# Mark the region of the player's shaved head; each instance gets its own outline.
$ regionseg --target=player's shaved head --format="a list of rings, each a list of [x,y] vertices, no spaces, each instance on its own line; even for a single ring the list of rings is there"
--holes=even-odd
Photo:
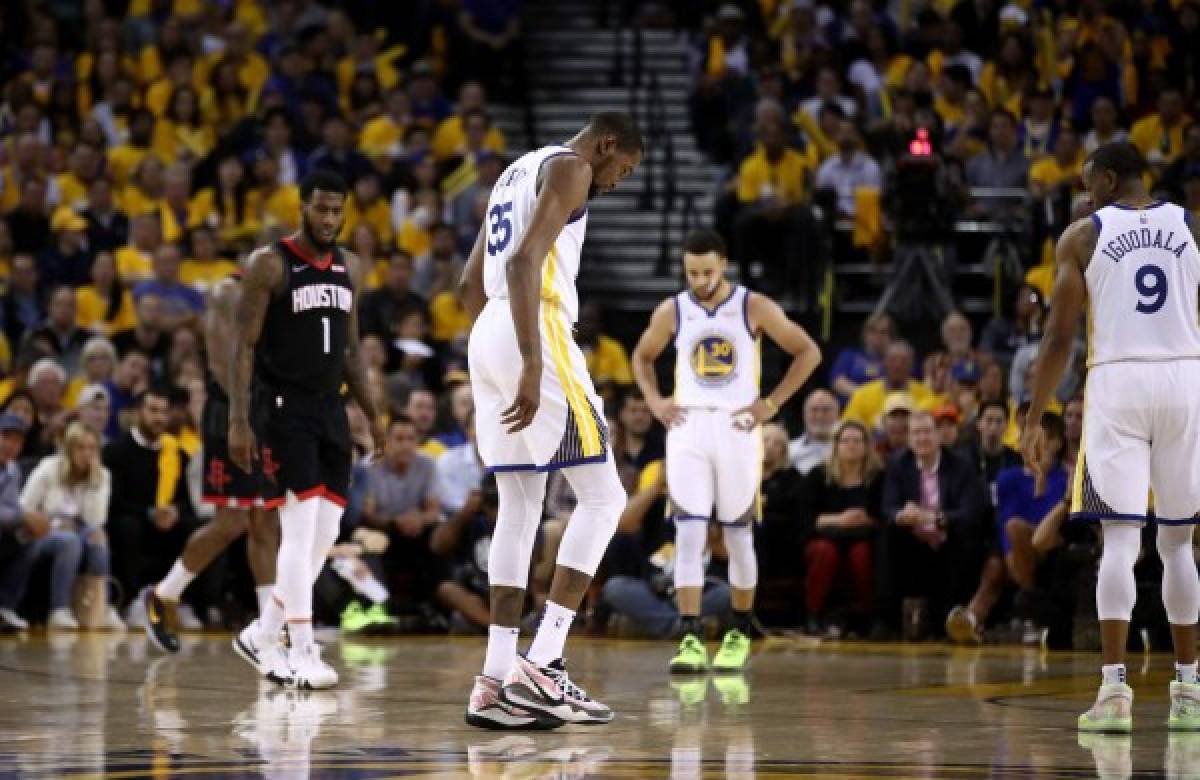
[[[1090,154],[1084,164],[1082,179],[1094,205],[1098,208],[1105,207],[1122,198],[1134,196],[1145,197],[1145,186],[1141,178],[1147,169],[1146,163],[1139,150],[1131,143],[1122,141],[1102,145]]]
[[[611,136],[615,141],[616,148],[624,152],[641,154],[644,150],[642,134],[633,117],[625,112],[608,111],[595,114],[591,117],[585,129],[589,134],[602,137]]]

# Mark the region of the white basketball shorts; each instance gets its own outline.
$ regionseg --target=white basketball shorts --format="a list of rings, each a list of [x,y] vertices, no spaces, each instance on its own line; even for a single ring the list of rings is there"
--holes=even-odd
[[[708,520],[715,509],[717,522],[732,525],[746,524],[757,520],[760,512],[760,489],[763,455],[761,429],[742,431],[734,428],[732,411],[727,409],[687,408],[684,421],[668,430],[666,442],[666,466],[668,491],[675,520]]]

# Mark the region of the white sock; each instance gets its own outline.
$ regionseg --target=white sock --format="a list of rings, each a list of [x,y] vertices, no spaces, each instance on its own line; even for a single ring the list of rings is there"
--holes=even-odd
[[[508,627],[493,625],[489,627],[489,635],[486,654],[483,667],[483,675],[493,679],[503,681],[513,666],[516,657],[519,629],[515,627]]]
[[[314,644],[314,638],[312,622],[309,618],[304,620],[289,620],[287,624],[288,626],[290,645],[293,651],[300,650],[310,647]]]
[[[260,640],[266,642],[272,642],[277,641],[285,621],[285,606],[273,589],[264,607],[261,608],[259,620]]]
[[[1198,663],[1195,661],[1189,664],[1175,663],[1176,675],[1176,680],[1180,682],[1193,684],[1197,683]]]
[[[1102,666],[1102,678],[1103,684],[1107,684],[1124,683],[1126,679],[1126,670],[1124,664],[1111,664]]]
[[[563,656],[564,647],[574,616],[575,612],[551,601],[547,601],[537,633],[526,655],[528,660],[538,666],[545,666]]]
[[[197,575],[187,570],[181,558],[176,560],[169,573],[155,588],[155,594],[163,600],[175,602],[179,601],[185,588],[194,580]]]
[[[259,612],[260,616],[264,614],[267,608],[267,604],[270,602],[274,587],[272,583],[267,585],[257,585],[255,589],[258,605]]]

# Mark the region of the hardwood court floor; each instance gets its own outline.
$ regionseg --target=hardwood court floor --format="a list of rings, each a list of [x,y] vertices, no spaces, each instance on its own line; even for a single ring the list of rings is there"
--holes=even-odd
[[[162,657],[140,636],[35,636],[0,640],[0,777],[401,777],[682,777],[963,778],[1200,777],[1200,736],[1169,736],[1164,727],[1169,659],[1161,656],[1131,658],[1130,677],[1138,695],[1133,738],[1098,738],[1081,747],[1073,722],[1095,693],[1097,657],[1002,648],[954,650],[940,645],[880,645],[760,646],[749,671],[741,678],[709,678],[674,686],[665,671],[670,644],[572,639],[572,677],[614,707],[618,718],[606,727],[573,727],[549,734],[507,735],[473,730],[462,719],[468,689],[482,659],[482,640],[436,638],[338,642],[324,650],[342,674],[342,685],[333,692],[302,694],[262,686],[221,635],[188,637],[179,657]]]

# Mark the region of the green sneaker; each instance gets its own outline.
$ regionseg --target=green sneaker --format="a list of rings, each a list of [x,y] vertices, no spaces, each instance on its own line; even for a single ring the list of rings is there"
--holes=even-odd
[[[704,673],[708,667],[707,652],[701,640],[693,634],[686,634],[681,641],[678,654],[669,662],[670,673],[679,674],[693,674]]]
[[[707,678],[701,677],[697,679],[685,679],[677,681],[671,681],[670,686],[677,695],[681,704],[687,707],[694,707],[703,703],[706,697],[708,684]]]
[[[721,646],[714,658],[713,665],[714,670],[722,672],[729,672],[738,671],[744,668],[750,655],[751,641],[746,635],[736,629],[732,629],[726,632]]]
[[[1090,732],[1110,732],[1127,733],[1132,731],[1132,713],[1133,691],[1126,683],[1101,684],[1095,703],[1091,709],[1078,717],[1078,730]]]
[[[369,621],[368,625],[374,626],[383,625],[393,625],[397,623],[396,619],[388,613],[384,604],[380,603],[374,605],[364,612],[365,616]]]
[[[345,608],[341,615],[341,631],[351,633],[359,632],[372,624],[372,621],[367,610],[364,610],[362,606],[359,602],[355,601]]]
[[[1200,684],[1175,681],[1170,683],[1170,709],[1168,723],[1169,729],[1180,731],[1193,731],[1200,730]]]

